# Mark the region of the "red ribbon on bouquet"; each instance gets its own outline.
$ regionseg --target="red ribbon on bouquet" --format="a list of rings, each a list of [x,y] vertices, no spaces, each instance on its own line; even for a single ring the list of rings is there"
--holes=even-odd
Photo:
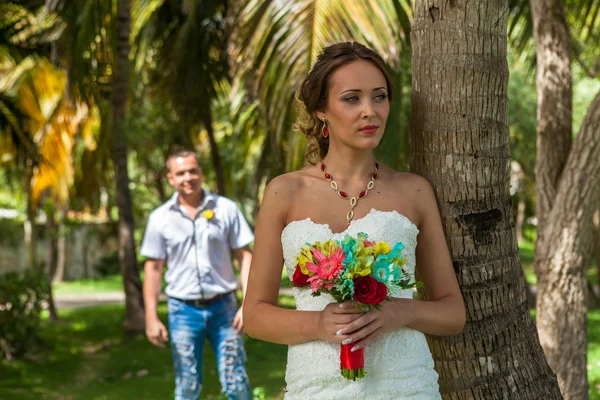
[[[341,373],[345,378],[353,381],[359,378],[363,378],[365,374],[364,367],[364,354],[363,347],[353,352],[351,350],[354,344],[341,344],[340,359]]]

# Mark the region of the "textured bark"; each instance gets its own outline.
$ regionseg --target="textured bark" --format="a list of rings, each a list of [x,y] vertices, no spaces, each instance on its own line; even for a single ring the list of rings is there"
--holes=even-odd
[[[135,332],[141,332],[145,331],[144,312],[141,281],[139,274],[139,268],[136,258],[134,238],[134,224],[127,166],[127,144],[125,124],[129,81],[129,62],[128,57],[129,49],[131,0],[117,0],[117,18],[115,24],[116,41],[114,73],[113,77],[111,98],[112,112],[111,127],[113,137],[112,156],[116,181],[116,200],[119,212],[119,254],[126,298],[126,314],[123,326],[126,331]]]
[[[598,94],[591,105],[574,144],[557,188],[553,208],[549,215],[542,241],[539,240],[536,251],[536,264],[538,271],[537,324],[541,342],[551,367],[556,373],[565,399],[588,399],[587,360],[587,304],[586,300],[587,286],[586,270],[589,263],[593,242],[593,215],[600,200],[600,120],[600,94]]]
[[[413,84],[411,114],[410,159],[411,170],[427,178],[434,186],[446,236],[467,310],[467,325],[461,334],[453,337],[428,337],[439,378],[440,388],[444,399],[557,399],[561,398],[556,378],[546,362],[528,306],[513,219],[510,192],[510,162],[507,95],[508,69],[506,56],[507,0],[470,1],[466,0],[441,1],[417,0],[411,38],[413,47]]]
[[[571,52],[568,27],[565,18],[563,0],[530,0],[534,29],[537,59],[537,72],[536,79],[538,100],[537,107],[537,154],[535,170],[536,180],[536,214],[538,221],[538,241],[545,231],[544,226],[552,209],[559,180],[567,160],[572,142],[572,93]]]
[[[536,244],[535,267],[538,278],[537,313],[537,324],[541,342],[551,367],[557,374],[562,393],[566,399],[588,399],[588,389],[586,365],[587,349],[586,325],[587,319],[587,298],[588,287],[585,273],[592,245],[592,216],[598,204],[597,195],[599,182],[598,135],[599,98],[594,100],[575,143],[571,145],[572,104],[571,55],[569,31],[565,19],[565,3],[561,0],[531,0],[531,6],[537,57],[538,126],[536,171],[537,197],[538,237]]]

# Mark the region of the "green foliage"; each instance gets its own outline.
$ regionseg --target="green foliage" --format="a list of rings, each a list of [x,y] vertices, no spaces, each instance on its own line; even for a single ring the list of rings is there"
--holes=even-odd
[[[120,268],[119,251],[114,251],[105,255],[95,264],[94,268],[98,274],[102,277],[104,277],[119,274],[120,272]]]
[[[21,222],[17,220],[0,218],[0,245],[7,246],[14,248],[22,241],[23,233],[23,227]]]
[[[46,281],[43,276],[28,273],[21,275],[12,272],[0,275],[0,360],[23,356],[27,350],[38,341],[38,330],[40,322],[40,314],[42,310],[42,303],[47,299],[47,292]]]

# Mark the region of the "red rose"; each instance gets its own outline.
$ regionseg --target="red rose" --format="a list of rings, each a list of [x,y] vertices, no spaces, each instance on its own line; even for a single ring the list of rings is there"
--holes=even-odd
[[[308,285],[307,281],[309,277],[308,275],[303,274],[299,265],[297,265],[292,280],[295,286],[303,286]]]
[[[369,275],[364,277],[360,277],[354,280],[354,299],[362,303],[369,304],[380,304],[387,296],[387,288],[383,283],[379,282]]]

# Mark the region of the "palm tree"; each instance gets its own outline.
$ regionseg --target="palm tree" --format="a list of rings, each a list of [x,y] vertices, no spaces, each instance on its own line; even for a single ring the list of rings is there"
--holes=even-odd
[[[506,44],[507,2],[501,0],[476,3],[442,3],[439,7],[431,7],[427,1],[416,1],[412,33],[413,55],[413,81],[411,123],[411,169],[431,180],[435,190],[447,240],[467,310],[468,323],[462,333],[455,337],[428,337],[440,379],[440,388],[444,398],[468,399],[522,398],[561,399],[557,382],[544,357],[529,310],[514,228],[509,188],[510,168],[507,85],[508,75]]]
[[[224,167],[218,141],[215,136],[213,101],[216,96],[215,87],[219,81],[228,78],[227,36],[225,30],[226,1],[214,0],[201,2],[185,0],[167,2],[163,1],[139,1],[134,8],[134,40],[142,58],[148,57],[146,50],[151,48],[153,61],[146,66],[155,95],[169,95],[180,120],[180,126],[175,128],[180,131],[171,136],[179,140],[179,146],[192,147],[198,125],[203,125],[206,130],[213,170],[216,178],[218,192],[223,195],[227,192],[224,176]]]
[[[111,108],[112,116],[110,124],[113,136],[112,157],[116,180],[117,203],[119,211],[119,254],[126,295],[126,318],[123,324],[126,331],[143,332],[145,328],[144,309],[141,284],[136,256],[134,237],[134,225],[131,198],[127,168],[127,131],[126,127],[127,101],[129,90],[129,65],[131,6],[131,0],[118,0],[115,27],[115,52],[112,83]]]
[[[2,130],[3,145],[0,151],[13,156],[17,164],[22,160],[25,166],[24,181],[28,200],[27,212],[26,239],[29,244],[29,267],[38,272],[35,238],[35,219],[42,195],[50,201],[64,206],[68,203],[69,193],[73,178],[72,148],[80,122],[86,118],[86,108],[71,102],[66,94],[66,73],[55,67],[49,60],[27,47],[27,43],[38,43],[43,39],[42,30],[43,21],[58,21],[55,16],[46,14],[41,17],[30,14],[25,8],[9,5],[4,8],[8,17],[3,20],[4,42],[12,45],[2,47],[2,65],[6,67],[6,72],[0,80],[0,89],[3,105],[0,119],[7,121]],[[47,264],[46,278],[50,281],[58,253],[50,251]],[[49,231],[50,250],[56,250],[57,232]],[[50,316],[53,320],[57,318],[52,299],[52,290],[49,284]],[[52,212],[48,216],[50,222],[54,221],[54,216]],[[18,62],[23,54],[29,54]]]
[[[297,168],[303,164],[303,139],[298,134],[290,135],[291,128],[296,116],[294,95],[300,83],[309,71],[321,49],[329,44],[342,41],[360,41],[372,47],[385,57],[391,69],[398,71],[402,49],[407,49],[411,10],[409,1],[361,1],[345,2],[340,0],[324,1],[305,0],[282,2],[277,1],[251,0],[233,10],[235,31],[232,38],[236,50],[230,55],[237,72],[247,84],[251,95],[258,99],[260,105],[257,111],[262,115],[267,140],[263,140],[263,154],[260,159],[267,159],[270,152],[272,159],[267,163],[274,167],[269,172],[271,176]]]
[[[536,244],[535,266],[538,277],[538,331],[550,364],[557,373],[563,394],[567,400],[586,398],[588,394],[587,367],[587,296],[588,288],[586,272],[591,256],[593,236],[593,215],[600,202],[600,160],[596,155],[600,150],[600,92],[592,103],[579,133],[574,141],[572,133],[572,79],[571,60],[574,56],[585,66],[581,56],[582,43],[573,40],[565,5],[562,0],[531,0],[531,6],[537,57],[537,87],[538,97],[537,156],[536,163],[538,234]],[[598,30],[600,23],[583,15],[583,22],[573,30],[596,48],[600,45],[600,36],[591,30],[586,35],[585,30],[590,24]],[[587,8],[595,16],[600,12],[600,3],[586,1]],[[600,61],[600,53],[595,55]]]

